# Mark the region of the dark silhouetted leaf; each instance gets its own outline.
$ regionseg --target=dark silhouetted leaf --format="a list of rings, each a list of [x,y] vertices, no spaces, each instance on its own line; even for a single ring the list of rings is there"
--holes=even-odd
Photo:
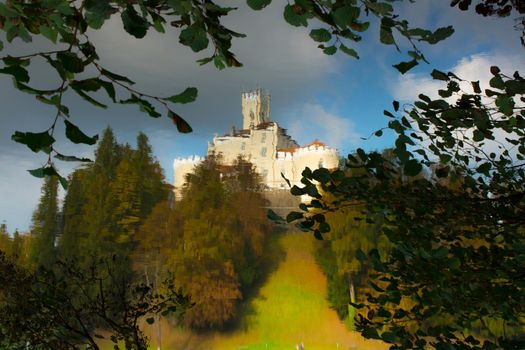
[[[410,176],[414,176],[418,175],[421,171],[422,170],[422,166],[420,162],[415,159],[410,159],[405,163],[404,167],[404,171],[405,175]]]
[[[196,25],[193,25],[181,31],[179,38],[180,43],[191,48],[194,52],[198,52],[203,50],[208,47],[209,41],[206,31],[200,26]]]
[[[188,103],[193,102],[195,101],[198,95],[198,89],[194,87],[190,87],[185,89],[182,93],[167,98],[168,101],[175,103],[179,103],[184,104]]]
[[[435,69],[434,69],[431,74],[432,78],[436,80],[438,80],[449,81],[450,79],[448,75],[447,74]]]
[[[328,30],[323,28],[319,28],[321,29],[315,29],[311,30],[310,35],[310,37],[314,40],[318,42],[328,42],[331,38],[332,36]]]
[[[136,11],[132,5],[128,5],[125,11],[122,12],[121,17],[123,24],[125,30],[131,35],[139,39],[145,36],[149,27],[149,24],[146,19],[139,15]]]
[[[67,138],[71,141],[76,144],[81,143],[85,144],[92,145],[96,143],[98,139],[98,135],[95,135],[91,137],[88,136],[79,129],[78,127],[67,120],[64,120],[64,122],[66,129],[65,133]]]
[[[288,223],[292,222],[296,220],[299,220],[303,218],[303,214],[302,212],[298,212],[292,211],[286,215],[286,220]]]
[[[33,152],[38,152],[46,149],[52,145],[56,141],[47,131],[39,133],[25,132],[16,131],[11,137],[13,141],[27,145]]]
[[[416,61],[415,59],[407,62],[401,62],[392,66],[395,68],[402,74],[406,73],[408,71],[417,65],[418,65],[417,59]]]
[[[71,52],[64,51],[62,52],[58,52],[56,56],[58,61],[61,63],[63,68],[69,72],[76,73],[81,73],[84,69],[84,65],[82,61],[76,54]]]
[[[359,59],[359,55],[358,55],[357,51],[351,48],[349,48],[343,44],[342,43],[339,45],[339,49],[344,53],[352,57]]]
[[[12,66],[8,66],[1,69],[0,68],[0,73],[12,75],[18,82],[29,82],[30,78],[28,73],[26,69],[18,65],[14,65]]]
[[[248,6],[254,10],[260,10],[264,8],[270,4],[272,0],[247,0],[247,2]]]

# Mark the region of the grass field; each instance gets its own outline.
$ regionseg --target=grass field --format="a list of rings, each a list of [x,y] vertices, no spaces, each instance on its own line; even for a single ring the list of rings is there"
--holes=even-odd
[[[206,350],[218,350],[295,349],[296,344],[303,342],[305,350],[344,349],[376,350],[388,348],[380,343],[363,339],[357,333],[348,331],[328,304],[325,298],[326,292],[326,279],[317,265],[311,252],[313,239],[311,235],[300,233],[290,233],[278,237],[276,242],[284,256],[258,292],[251,300],[244,305],[244,319],[234,330],[223,332],[209,332],[205,334],[170,328],[167,324],[163,324],[163,349]],[[152,349],[156,348],[155,340],[152,340]]]

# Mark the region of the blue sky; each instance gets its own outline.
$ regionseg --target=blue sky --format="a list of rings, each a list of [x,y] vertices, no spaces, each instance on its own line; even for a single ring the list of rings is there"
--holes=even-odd
[[[420,0],[414,4],[402,3],[399,11],[412,25],[433,29],[439,26],[453,25],[457,31],[451,38],[435,46],[421,46],[431,65],[421,64],[402,77],[391,65],[408,59],[392,47],[379,44],[377,27],[373,22],[362,42],[355,46],[362,59],[356,60],[338,53],[334,56],[324,56],[309,37],[307,29],[290,27],[282,18],[283,1],[276,1],[261,12],[253,12],[240,2],[238,10],[225,21],[232,29],[249,35],[244,39],[237,39],[233,44],[233,50],[244,64],[243,68],[218,71],[212,66],[199,67],[195,60],[204,57],[205,53],[196,54],[178,44],[175,31],[162,35],[152,32],[139,41],[124,33],[118,17],[113,18],[102,30],[90,34],[105,65],[113,71],[133,77],[139,89],[157,95],[170,95],[192,85],[199,89],[199,99],[194,103],[175,109],[188,120],[194,129],[194,133],[187,135],[178,134],[171,121],[166,118],[155,120],[139,113],[134,106],[111,106],[106,110],[94,108],[72,95],[66,96],[74,121],[90,134],[100,133],[108,124],[114,129],[119,141],[133,144],[137,133],[142,130],[149,136],[156,155],[164,168],[167,179],[171,181],[173,174],[171,167],[173,158],[205,153],[207,142],[214,134],[227,132],[232,125],[241,126],[240,91],[259,86],[270,91],[272,98],[270,115],[302,145],[316,138],[338,148],[342,156],[359,147],[367,149],[381,149],[390,145],[390,136],[361,140],[387,123],[382,110],[390,109],[393,98],[408,102],[422,92],[436,91],[437,84],[428,77],[432,69],[453,70],[462,77],[487,81],[489,65],[500,65],[504,72],[525,71],[525,52],[519,43],[519,32],[512,29],[513,19],[485,18],[450,8],[447,1]],[[40,197],[41,180],[31,177],[25,170],[40,167],[45,161],[45,157],[11,141],[10,137],[15,130],[39,132],[48,128],[54,115],[52,109],[37,102],[33,97],[13,90],[9,76],[0,76],[0,166],[0,221],[5,220],[11,232],[16,228],[24,231],[29,228],[31,215]],[[44,62],[36,62],[31,70],[33,83],[42,87],[56,79],[47,71]],[[2,54],[21,55],[33,49],[48,47],[44,40],[35,40],[33,47],[16,42],[5,48]],[[65,153],[92,156],[94,147],[70,145],[60,134],[59,149]],[[70,172],[74,165],[57,163],[63,174]]]

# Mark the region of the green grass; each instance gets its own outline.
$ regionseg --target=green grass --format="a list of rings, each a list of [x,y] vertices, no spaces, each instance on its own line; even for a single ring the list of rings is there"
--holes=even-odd
[[[292,233],[280,236],[278,242],[286,256],[269,276],[257,295],[244,305],[243,310],[245,316],[235,330],[224,332],[210,332],[201,334],[179,329],[169,329],[167,324],[163,324],[163,349],[205,349],[220,350],[295,349],[296,344],[303,342],[307,350],[317,349],[322,350],[327,349],[387,349],[381,343],[364,340],[355,332],[348,331],[343,323],[337,317],[336,313],[330,309],[325,297],[326,293],[326,279],[311,254],[313,236],[302,233]],[[156,348],[154,340],[151,348]]]

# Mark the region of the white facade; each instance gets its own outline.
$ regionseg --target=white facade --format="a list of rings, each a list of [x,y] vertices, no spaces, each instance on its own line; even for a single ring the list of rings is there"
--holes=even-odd
[[[230,165],[240,155],[255,165],[268,189],[283,189],[288,188],[286,181],[282,178],[281,173],[294,185],[300,184],[301,174],[306,166],[313,170],[322,167],[330,169],[337,168],[339,164],[339,157],[336,149],[330,147],[316,140],[305,146],[301,147],[287,134],[285,129],[279,127],[277,123],[269,120],[269,96],[263,94],[261,90],[242,93],[243,130],[232,129],[229,134],[214,137],[212,142],[208,142],[208,154],[221,154],[223,163]],[[184,184],[186,174],[192,171],[195,165],[203,161],[201,157],[196,156],[184,159],[174,159],[174,184],[177,195]]]

